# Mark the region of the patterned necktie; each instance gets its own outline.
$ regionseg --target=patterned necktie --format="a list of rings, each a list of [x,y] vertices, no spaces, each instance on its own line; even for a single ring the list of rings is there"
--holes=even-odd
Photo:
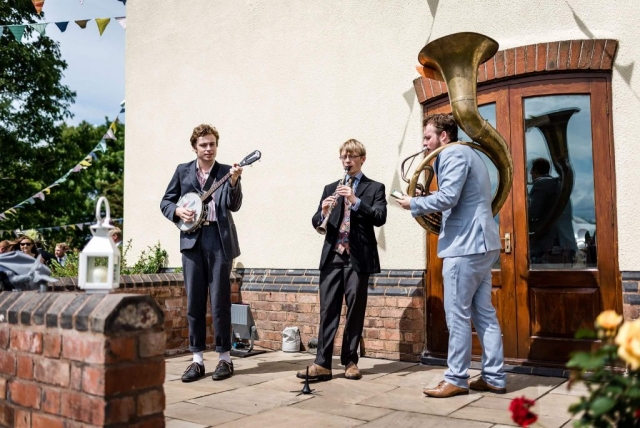
[[[347,254],[350,254],[349,243],[350,219],[351,207],[351,203],[344,197],[344,214],[342,222],[339,231],[337,242],[335,247],[335,251],[342,255],[346,251]],[[349,177],[348,186],[353,187],[352,185],[355,177]]]

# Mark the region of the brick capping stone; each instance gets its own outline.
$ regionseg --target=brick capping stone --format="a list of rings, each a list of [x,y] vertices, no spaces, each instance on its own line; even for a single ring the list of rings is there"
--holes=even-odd
[[[487,83],[517,77],[572,71],[611,71],[619,41],[611,39],[585,39],[583,40],[567,40],[529,45],[498,51],[495,56],[479,66],[477,83]],[[413,82],[418,99],[421,104],[447,93],[447,88],[444,82],[418,76]]]
[[[165,352],[164,313],[154,298],[143,294],[90,294],[74,292],[51,293],[27,292],[0,292],[0,426],[113,428],[136,427],[164,427],[165,397],[163,387],[165,376]]]
[[[231,272],[232,303],[250,304],[259,336],[256,345],[274,350],[281,349],[283,328],[291,326],[299,326],[301,333],[302,344],[305,348],[310,339],[318,336],[319,318],[319,269],[258,269],[242,268]],[[366,356],[418,362],[425,343],[424,286],[424,270],[385,270],[370,277],[362,349]],[[186,298],[182,273],[162,273],[150,275],[121,275],[120,287],[115,293],[127,293],[142,294],[155,301],[164,313],[165,355],[170,356],[188,352],[189,335],[186,317]],[[65,292],[53,301],[48,300],[39,307],[49,306],[43,311],[45,322],[50,311],[56,312],[70,305],[81,307],[75,314],[74,328],[84,328],[83,319],[78,317],[82,310],[92,304],[84,300],[73,302],[65,291],[77,291],[77,278],[60,278],[60,282],[49,285],[50,291]],[[335,354],[339,353],[346,309],[343,304],[341,322],[335,342]],[[207,349],[214,349],[210,310],[208,310],[207,323]],[[61,323],[62,328],[69,324],[68,314],[64,325],[59,318],[51,317],[51,324]],[[0,312],[4,306],[0,299]]]

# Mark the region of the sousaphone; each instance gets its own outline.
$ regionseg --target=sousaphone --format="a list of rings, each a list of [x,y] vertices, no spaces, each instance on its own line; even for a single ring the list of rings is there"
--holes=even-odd
[[[423,76],[446,82],[452,113],[457,123],[474,142],[456,142],[448,144],[464,144],[484,153],[498,169],[499,177],[497,189],[492,201],[492,210],[494,217],[505,203],[512,185],[513,177],[513,164],[505,139],[479,114],[477,102],[477,72],[479,65],[493,57],[498,50],[498,42],[488,37],[477,33],[463,32],[443,37],[428,43],[419,54],[418,60],[422,66],[418,69]],[[428,190],[434,174],[431,164],[438,154],[449,145],[445,145],[429,153],[417,167],[408,183],[407,194],[414,195],[422,173],[425,173],[424,188]],[[430,233],[439,234],[441,225],[441,212],[415,218],[419,224]]]

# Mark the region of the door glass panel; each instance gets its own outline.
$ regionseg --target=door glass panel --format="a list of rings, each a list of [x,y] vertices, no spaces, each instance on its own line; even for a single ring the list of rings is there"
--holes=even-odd
[[[528,199],[527,212],[529,239],[529,257],[530,269],[575,269],[596,267],[596,229],[590,103],[590,95],[562,95],[524,98],[525,137]]]
[[[483,160],[488,169],[490,178],[492,194],[495,194],[499,179],[498,171],[496,167],[489,159],[486,155],[478,151],[477,152]],[[496,104],[493,103],[483,105],[478,108],[480,115],[490,123],[496,129]],[[458,136],[459,140],[469,142],[473,140],[459,127],[458,130]],[[500,269],[500,257],[493,266],[493,269]],[[499,212],[494,218],[499,227]]]

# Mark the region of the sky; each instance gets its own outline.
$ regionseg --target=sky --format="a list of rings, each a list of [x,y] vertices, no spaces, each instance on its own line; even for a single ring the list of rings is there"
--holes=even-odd
[[[69,108],[75,116],[67,121],[72,126],[84,121],[97,125],[104,123],[106,116],[111,122],[120,111],[120,104],[125,97],[124,77],[125,29],[113,18],[126,16],[126,7],[118,0],[84,0],[82,6],[79,0],[45,0],[40,22],[49,22],[70,21],[66,31],[62,34],[55,24],[49,24],[46,29],[46,34],[52,39],[59,42],[62,58],[67,62],[68,66],[64,73],[63,83],[76,93],[75,103]],[[94,18],[112,18],[101,37]],[[81,29],[73,20],[90,19],[85,29]],[[124,123],[124,114],[119,118]]]

